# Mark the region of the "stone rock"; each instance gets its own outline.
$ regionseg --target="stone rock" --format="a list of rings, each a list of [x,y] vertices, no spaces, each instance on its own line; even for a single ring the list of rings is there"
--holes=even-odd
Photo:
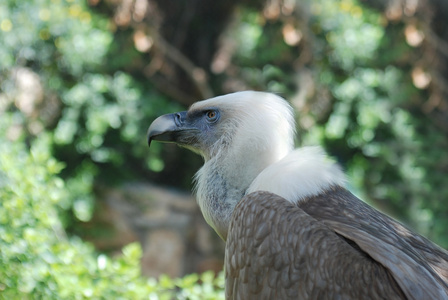
[[[177,277],[194,272],[201,272],[211,269],[217,272],[222,269],[222,262],[224,255],[224,244],[208,225],[203,218],[196,201],[190,194],[156,186],[148,183],[134,182],[117,187],[98,187],[100,207],[92,221],[94,223],[108,223],[113,229],[112,234],[108,234],[101,238],[89,238],[101,251],[116,251],[130,242],[137,240],[141,243],[143,251],[141,263],[143,275],[157,277],[162,274],[166,274],[172,277]]]

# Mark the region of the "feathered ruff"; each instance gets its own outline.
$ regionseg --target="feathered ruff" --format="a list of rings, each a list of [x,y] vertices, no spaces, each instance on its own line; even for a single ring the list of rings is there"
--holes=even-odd
[[[266,167],[254,180],[248,189],[246,193],[247,194],[257,191],[267,191],[279,195],[292,203],[296,203],[308,197],[317,195],[328,189],[332,186],[344,186],[346,182],[346,178],[340,167],[326,156],[325,152],[319,147],[304,147],[290,152],[282,159]]]

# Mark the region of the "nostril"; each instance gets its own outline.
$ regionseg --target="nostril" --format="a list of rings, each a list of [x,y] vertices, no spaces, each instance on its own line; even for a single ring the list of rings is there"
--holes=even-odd
[[[181,126],[182,124],[182,117],[180,113],[175,113],[174,118],[174,119],[176,126]]]

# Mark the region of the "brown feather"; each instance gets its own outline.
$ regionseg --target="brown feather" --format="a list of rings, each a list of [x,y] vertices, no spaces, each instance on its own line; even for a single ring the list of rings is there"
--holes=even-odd
[[[322,194],[309,198],[298,206],[311,216],[320,221],[339,234],[352,241],[366,253],[390,270],[394,277],[409,299],[448,299],[448,253],[430,241],[405,227],[386,215],[372,208],[342,187],[335,187]]]
[[[255,192],[243,198],[234,210],[227,239],[225,264],[226,276],[226,299],[406,299],[405,294],[395,279],[391,271],[365,253],[353,246],[322,222],[311,216],[297,206],[274,194],[263,192]]]

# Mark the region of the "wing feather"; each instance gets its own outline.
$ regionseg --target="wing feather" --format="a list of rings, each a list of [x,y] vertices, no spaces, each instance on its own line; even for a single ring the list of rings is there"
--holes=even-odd
[[[316,196],[298,204],[306,213],[325,224],[334,231],[357,244],[359,248],[389,270],[404,292],[409,299],[448,299],[448,253],[427,239],[413,232],[386,215],[379,212],[360,200],[348,191],[340,187],[335,187],[323,194]]]

